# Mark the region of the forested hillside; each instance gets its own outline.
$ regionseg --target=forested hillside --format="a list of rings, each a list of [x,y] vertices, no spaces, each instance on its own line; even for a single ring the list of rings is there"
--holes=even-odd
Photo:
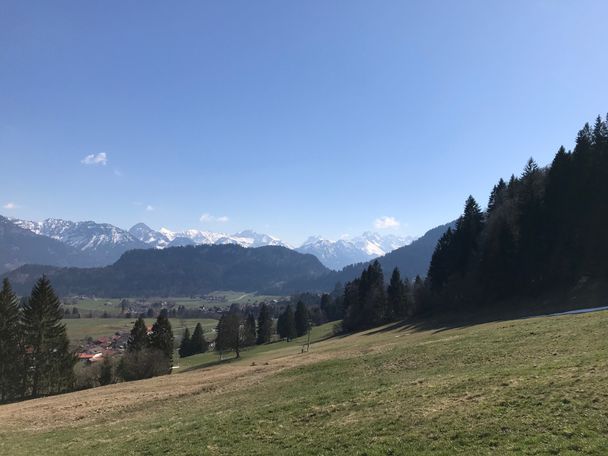
[[[496,305],[504,299],[519,296],[535,296],[550,290],[562,289],[597,281],[605,281],[608,277],[608,239],[604,233],[608,222],[608,122],[598,117],[593,127],[587,124],[578,132],[574,149],[570,151],[560,148],[550,166],[540,169],[531,158],[519,177],[513,176],[507,181],[501,180],[494,186],[485,213],[471,196],[466,202],[464,213],[454,228],[447,231],[436,246],[429,270],[427,284],[430,291],[430,297],[424,308],[434,311]]]
[[[60,268],[32,265],[24,266],[7,274],[18,294],[24,294],[43,273],[48,275],[60,295],[89,295],[109,297],[148,296],[187,296],[201,294],[216,290],[291,292],[305,289],[308,284],[329,273],[316,257],[299,253],[281,246],[270,246],[255,248],[246,248],[234,244],[222,245],[208,245],[167,248],[163,250],[135,250],[127,252],[113,265],[103,268]]]

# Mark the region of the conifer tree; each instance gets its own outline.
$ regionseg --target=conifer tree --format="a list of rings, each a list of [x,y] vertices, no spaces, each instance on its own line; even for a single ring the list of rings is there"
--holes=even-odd
[[[25,346],[28,354],[26,358],[28,377],[31,397],[36,397],[40,395],[62,392],[72,387],[74,375],[73,368],[77,358],[69,350],[69,343],[65,327],[62,323],[62,314],[61,305],[47,277],[43,276],[36,283],[29,298],[24,305],[22,315],[22,328]]]
[[[191,338],[190,345],[190,354],[199,354],[208,351],[209,344],[205,338],[202,326],[199,321],[195,327],[195,328]]]
[[[332,321],[341,319],[343,316],[343,311],[339,295],[336,299],[329,294],[324,294],[321,296],[320,307],[327,321]]]
[[[18,306],[18,300],[11,287],[9,281],[5,277],[0,295],[0,402],[17,398],[20,393],[20,385],[22,384],[23,368],[23,356],[21,340],[20,321],[20,312]]]
[[[343,302],[344,310],[344,317],[342,325],[344,330],[351,331],[359,329],[361,320],[361,316],[363,311],[360,298],[359,286],[361,279],[356,279],[351,282],[347,283],[344,288]]]
[[[256,341],[256,323],[255,318],[253,314],[249,313],[245,322],[244,331],[244,345],[247,346],[255,345]]]
[[[193,354],[191,348],[191,341],[190,332],[188,328],[186,327],[178,350],[179,356],[183,358],[186,357],[190,356]]]
[[[221,357],[221,353],[225,350],[229,348],[228,337],[227,314],[222,314],[219,319],[216,327],[215,350],[219,352]]]
[[[242,335],[241,320],[238,314],[234,313],[226,313],[221,316],[217,326],[216,349],[220,353],[227,350],[234,350],[237,358],[240,358],[240,350],[243,344]]]
[[[398,268],[394,268],[389,285],[387,289],[388,315],[388,320],[401,319],[406,316],[407,306],[407,296],[406,287],[404,283],[401,279],[400,273]]]
[[[279,318],[279,321],[277,325],[277,331],[280,338],[285,339],[289,341],[296,337],[297,335],[295,317],[290,305],[289,304]]]
[[[150,344],[151,348],[157,349],[164,354],[168,361],[168,370],[170,371],[172,365],[174,348],[174,337],[166,309],[162,309],[153,326],[150,336]]]
[[[296,310],[294,316],[296,332],[296,336],[300,337],[304,335],[308,332],[310,325],[310,316],[308,310],[305,305],[302,301],[298,301],[296,306]]]
[[[127,342],[127,350],[130,352],[135,352],[140,351],[146,349],[150,347],[150,340],[147,329],[144,319],[140,316],[135,322],[133,327],[130,333],[130,336]]]
[[[360,299],[362,303],[363,312],[361,316],[360,327],[371,327],[382,323],[386,318],[387,305],[383,272],[379,262],[376,259],[362,274],[359,287]]]
[[[259,311],[258,321],[257,340],[257,344],[263,344],[267,343],[271,341],[272,333],[272,318],[268,306],[263,302]]]

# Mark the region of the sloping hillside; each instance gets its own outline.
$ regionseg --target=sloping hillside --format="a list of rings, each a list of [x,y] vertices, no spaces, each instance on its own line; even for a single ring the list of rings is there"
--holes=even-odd
[[[302,340],[266,345],[244,352],[242,360],[217,364],[217,358],[210,354],[198,355],[176,370],[185,372],[138,382],[119,384],[65,395],[0,406],[0,452],[16,456],[33,454],[62,455],[170,454],[249,455],[284,454],[312,455],[327,454],[406,454],[429,455],[478,454],[603,454],[608,444],[608,360],[608,339],[604,337],[606,312],[590,314],[500,322],[460,328],[422,331],[407,327],[371,331],[341,338],[320,340],[329,327],[318,328],[309,353],[299,353]]]
[[[89,255],[59,241],[45,236],[38,235],[13,223],[5,217],[0,216],[0,274],[18,267],[24,264],[32,263],[59,266],[89,266],[93,264],[93,260]]]

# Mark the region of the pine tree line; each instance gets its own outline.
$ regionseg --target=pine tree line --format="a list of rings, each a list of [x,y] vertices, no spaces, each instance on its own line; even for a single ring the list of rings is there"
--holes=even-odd
[[[402,320],[414,313],[415,307],[415,297],[419,294],[417,290],[424,285],[422,281],[418,276],[412,287],[407,279],[402,279],[398,267],[393,270],[389,284],[386,286],[383,271],[379,262],[375,261],[362,272],[360,277],[345,285],[343,296],[340,301],[343,307],[343,314],[342,329],[346,331],[355,331],[369,328],[390,322]]]
[[[598,117],[593,127],[587,124],[578,132],[574,151],[567,151],[561,146],[550,166],[541,169],[531,158],[519,177],[511,176],[507,183],[502,179],[493,187],[485,213],[472,197],[468,198],[455,230],[448,230],[436,246],[427,277],[428,294],[424,307],[426,312],[497,306],[506,299],[523,296],[536,296],[549,290],[564,289],[589,281],[605,281],[608,277],[608,239],[603,232],[608,222],[608,120]]]
[[[200,322],[196,325],[191,337],[188,327],[185,330],[179,348],[179,356],[182,358],[198,354],[207,352],[209,348],[209,342],[205,339],[201,323]]]
[[[47,278],[43,276],[36,283],[29,298],[21,306],[7,279],[4,279],[0,296],[0,402],[13,401],[70,391],[74,384],[74,375],[73,368],[76,362],[75,354],[70,351],[65,326],[61,321],[63,314],[60,302]]]
[[[262,302],[259,310],[257,322],[253,313],[248,313],[246,317],[242,315],[234,308],[225,313],[220,317],[216,329],[215,350],[222,356],[224,352],[233,351],[238,358],[242,349],[255,345],[260,345],[272,342],[276,331],[279,338],[290,340],[308,333],[313,323],[312,315],[309,309],[302,301],[297,301],[295,313],[289,303],[279,315],[275,325],[270,306]]]

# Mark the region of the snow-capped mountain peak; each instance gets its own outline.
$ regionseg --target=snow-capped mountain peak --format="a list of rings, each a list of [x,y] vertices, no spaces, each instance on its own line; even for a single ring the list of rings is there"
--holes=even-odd
[[[109,264],[115,261],[127,250],[148,247],[144,243],[130,233],[115,226],[105,223],[98,223],[91,221],[76,222],[53,218],[49,218],[39,222],[14,219],[10,220],[16,225],[40,235],[55,239],[84,252],[90,253],[98,259],[99,264]]]
[[[349,239],[341,239],[334,241],[326,239],[320,236],[311,236],[296,250],[302,253],[309,253],[317,256],[324,265],[330,268],[338,270],[350,264],[368,261],[372,259],[386,254],[398,248],[411,243],[413,237],[401,237],[393,235],[382,235],[372,232],[365,232],[360,236]]]
[[[12,223],[36,234],[52,238],[93,256],[94,264],[105,265],[113,263],[127,250],[149,248],[163,249],[169,247],[208,244],[214,245],[229,244],[237,244],[244,247],[279,246],[291,248],[288,244],[273,236],[249,230],[245,230],[232,234],[191,229],[180,231],[174,231],[164,227],[156,231],[143,223],[136,224],[127,231],[109,224],[90,221],[75,222],[61,219],[50,218],[40,222],[15,219],[11,219]],[[309,237],[296,251],[315,255],[324,265],[333,269],[340,269],[347,265],[366,261],[383,255],[410,243],[414,238],[391,235],[383,235],[373,232],[366,232],[359,236],[348,239],[330,240],[317,235]]]
[[[218,232],[205,231],[194,229],[188,229],[181,231],[173,231],[166,228],[162,228],[157,231],[152,230],[148,231],[141,230],[141,225],[148,227],[143,224],[138,224],[131,228],[130,232],[138,237],[142,241],[147,243],[146,239],[157,238],[167,239],[167,243],[155,245],[158,249],[170,246],[196,245],[207,244],[215,245],[228,244],[236,244],[246,247],[257,247],[271,245],[275,245],[288,247],[290,246],[277,238],[266,234],[261,234],[251,230],[246,230],[233,234]]]
[[[158,232],[168,239],[170,241],[174,240],[177,236],[176,233],[164,227],[162,227]]]

